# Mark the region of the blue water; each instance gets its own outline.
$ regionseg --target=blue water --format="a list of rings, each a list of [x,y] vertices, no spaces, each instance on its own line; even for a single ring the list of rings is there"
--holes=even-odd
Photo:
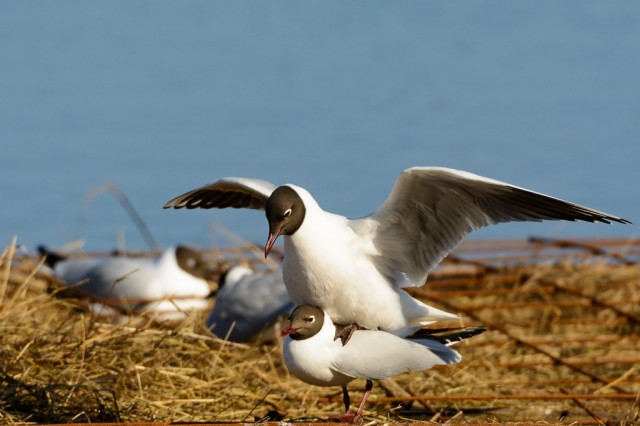
[[[263,243],[267,230],[263,214],[253,211],[165,211],[160,206],[174,196],[222,176],[252,176],[279,183],[294,182],[310,190],[325,209],[355,217],[370,213],[384,200],[401,170],[413,165],[436,165],[460,168],[560,197],[640,222],[639,171],[640,139],[640,1],[562,1],[389,2],[297,1],[78,1],[50,2],[0,1],[0,166],[1,185],[0,246],[8,244],[14,234],[29,251],[42,242],[55,247],[82,238],[88,250],[114,249],[118,234],[124,235],[128,249],[147,249],[147,244],[112,193],[102,193],[88,200],[88,194],[106,182],[114,182],[128,196],[161,246],[182,242],[220,244],[220,235],[211,232],[212,225],[222,226],[244,238]],[[475,237],[578,236],[637,236],[638,226],[553,223],[499,225],[476,233]]]

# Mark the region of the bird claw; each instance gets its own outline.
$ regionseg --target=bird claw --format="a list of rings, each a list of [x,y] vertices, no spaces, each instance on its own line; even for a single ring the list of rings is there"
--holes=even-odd
[[[342,423],[354,423],[362,417],[355,413],[343,413],[345,414],[341,414],[331,417],[331,420]]]
[[[356,324],[349,324],[344,326],[340,325],[336,325],[336,332],[334,340],[341,339],[343,345],[344,347],[351,338],[353,334],[356,330],[363,330],[366,329]]]

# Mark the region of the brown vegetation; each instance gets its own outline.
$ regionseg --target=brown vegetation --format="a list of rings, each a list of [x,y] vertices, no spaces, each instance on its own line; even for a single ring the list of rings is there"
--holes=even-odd
[[[640,363],[640,271],[637,241],[583,241],[578,244],[504,241],[488,242],[471,241],[460,248],[429,278],[429,284],[411,292],[446,310],[461,313],[463,325],[484,325],[490,330],[458,346],[464,360],[459,364],[401,376],[377,383],[365,411],[365,421],[396,422],[420,421],[487,423],[521,421],[633,424],[639,423]],[[40,275],[38,259],[9,246],[0,257],[0,422],[99,422],[103,421],[244,422],[261,419],[322,421],[341,411],[341,389],[312,387],[289,375],[281,360],[281,347],[239,345],[216,339],[204,326],[202,313],[195,313],[178,325],[158,324],[149,318],[139,317],[119,322],[102,322],[78,307],[78,300],[61,298],[46,290],[51,286],[46,276]],[[359,400],[364,381],[355,381],[350,388],[355,405]],[[212,250],[210,256],[231,258],[247,251],[235,249],[233,256],[223,250]]]

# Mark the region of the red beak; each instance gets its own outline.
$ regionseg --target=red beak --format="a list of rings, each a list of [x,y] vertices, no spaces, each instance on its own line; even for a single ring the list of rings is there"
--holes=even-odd
[[[296,333],[297,330],[294,328],[290,326],[285,328],[281,331],[281,336],[285,336]]]
[[[267,258],[275,242],[279,236],[281,231],[281,227],[274,232],[270,232],[267,241],[265,245],[265,259]]]

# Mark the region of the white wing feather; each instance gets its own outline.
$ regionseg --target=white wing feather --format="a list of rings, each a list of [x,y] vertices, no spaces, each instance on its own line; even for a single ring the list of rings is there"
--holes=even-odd
[[[422,371],[437,365],[442,365],[456,363],[461,360],[461,356],[454,350],[435,340],[427,339],[407,340],[383,331],[365,330],[367,331],[356,331],[346,345],[342,346],[332,364],[331,368],[345,375],[356,378],[375,379],[382,379],[410,371]]]
[[[352,225],[355,231],[369,232],[375,227],[373,242],[380,254],[374,260],[379,270],[399,287],[424,284],[429,271],[434,267],[471,232],[492,224],[513,221],[568,220],[608,223],[613,222],[630,223],[623,219],[595,210],[505,183],[466,172],[438,167],[415,167],[406,170],[399,176],[391,193],[381,207],[368,217],[354,221]]]

